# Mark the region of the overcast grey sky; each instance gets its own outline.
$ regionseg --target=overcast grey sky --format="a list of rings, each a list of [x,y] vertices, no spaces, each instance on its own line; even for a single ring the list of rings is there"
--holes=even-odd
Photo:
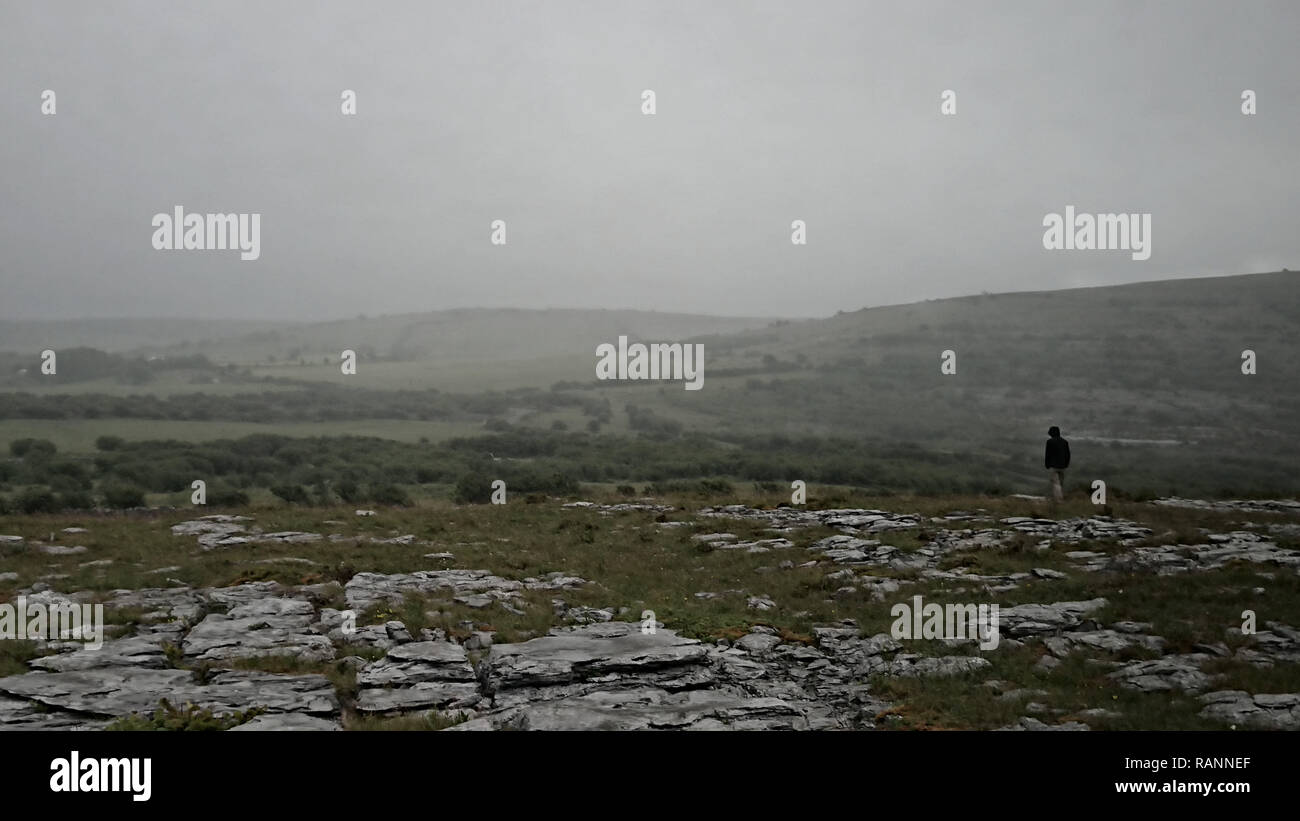
[[[0,2],[0,319],[145,316],[317,319],[474,306],[631,308],[738,315],[818,316],[860,307],[990,291],[1031,290],[1300,267],[1297,139],[1300,134],[1300,2],[825,2],[374,2]],[[1150,212],[1153,254],[1143,262],[1122,251],[1053,252],[1042,249],[1043,216],[1071,205],[1088,212]],[[189,212],[260,212],[261,259],[241,262],[237,252],[153,250],[151,218],[180,204]],[[492,220],[507,220],[508,245],[489,244]],[[340,113],[341,90],[357,91],[357,116]],[[794,219],[807,221],[808,245],[789,243]],[[1242,89],[1258,93],[1257,115],[1241,114]],[[57,115],[41,115],[42,90],[57,92]],[[944,89],[957,92],[956,116],[939,113]],[[642,89],[657,92],[657,114],[641,114]]]

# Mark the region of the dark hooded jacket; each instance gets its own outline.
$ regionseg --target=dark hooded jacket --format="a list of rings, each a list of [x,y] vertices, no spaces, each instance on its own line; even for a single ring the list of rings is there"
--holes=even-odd
[[[1069,467],[1070,461],[1070,451],[1068,441],[1058,435],[1047,440],[1045,451],[1045,469],[1065,469]]]

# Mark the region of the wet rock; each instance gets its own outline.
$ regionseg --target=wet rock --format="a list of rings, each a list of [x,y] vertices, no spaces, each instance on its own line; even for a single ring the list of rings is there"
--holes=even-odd
[[[737,647],[749,653],[762,656],[768,653],[781,643],[781,639],[777,636],[761,633],[751,632],[735,642]]]
[[[1198,666],[1210,657],[1203,654],[1185,654],[1127,664],[1108,674],[1110,678],[1117,679],[1122,687],[1143,692],[1155,692],[1184,691],[1193,693],[1205,690],[1209,685],[1210,679]]]
[[[43,545],[37,545],[37,550],[46,554],[56,556],[74,555],[87,552],[88,548],[81,546]]]
[[[470,708],[482,701],[482,694],[464,648],[452,642],[431,641],[405,644],[390,649],[384,659],[367,666],[357,677],[359,689],[357,704],[358,711],[372,713],[417,710]]]
[[[647,685],[668,689],[700,688],[712,680],[707,649],[700,642],[678,636],[672,630],[657,630],[654,634],[641,633],[637,626],[623,621],[572,628],[554,628],[546,636],[515,644],[494,644],[483,664],[481,675],[498,706],[565,696],[602,689]]]
[[[1107,605],[1108,601],[1102,597],[1085,601],[1061,602],[1050,604],[1025,604],[999,610],[999,632],[1015,637],[1042,634],[1071,629],[1080,625],[1085,617]]]
[[[1031,717],[1023,717],[1015,724],[997,729],[1004,731],[1086,731],[1090,729],[1086,724],[1072,721],[1054,725],[1050,725]]]
[[[288,655],[315,661],[332,659],[335,653],[334,646],[327,637],[315,633],[312,629],[315,612],[309,601],[290,598],[262,598],[233,606],[227,614],[212,613],[207,616],[186,635],[183,646],[185,656],[196,661],[228,661],[239,658]]]
[[[964,674],[990,667],[992,663],[988,659],[976,656],[948,656],[944,657],[932,657],[896,658],[887,670],[889,675],[904,677],[945,677]]]
[[[586,584],[585,580],[555,572],[541,579],[514,580],[501,578],[483,570],[448,569],[401,574],[357,573],[345,584],[345,594],[350,608],[360,611],[381,603],[397,606],[403,602],[407,592],[425,595],[437,594],[467,597],[469,606],[485,607],[498,599],[504,600],[518,597],[522,590],[552,590],[571,589]],[[486,596],[490,598],[470,598]]]
[[[396,643],[413,642],[413,638],[403,622],[394,620],[385,622],[384,629],[389,639]]]
[[[42,730],[101,730],[112,721],[107,718],[94,718],[82,715],[44,709],[38,703],[24,699],[6,697],[0,694],[0,731],[11,730],[33,731]]]
[[[264,731],[341,731],[342,727],[338,722],[300,713],[281,713],[277,714],[260,714],[249,721],[231,728],[230,732],[243,731],[259,732]]]
[[[742,693],[713,690],[673,693],[651,686],[614,692],[600,691],[569,696],[552,701],[524,705],[478,718],[451,728],[455,731],[510,729],[521,730],[770,730],[775,729],[800,730],[809,729],[808,720],[793,706],[777,698],[748,697]]]
[[[168,665],[163,646],[167,639],[167,635],[141,635],[107,641],[99,648],[84,647],[73,652],[33,659],[28,665],[34,668],[53,672],[78,671],[109,667],[140,667],[162,669]]]
[[[1290,500],[1255,500],[1209,501],[1185,499],[1177,497],[1169,497],[1152,501],[1152,505],[1230,512],[1265,512],[1300,513],[1300,501]]]
[[[1207,706],[1199,714],[1203,717],[1216,720],[1235,726],[1274,730],[1300,730],[1300,694],[1250,694],[1243,691],[1216,691],[1200,696]]]
[[[165,697],[174,706],[189,703],[221,713],[240,711],[261,706],[271,712],[303,712],[313,714],[334,714],[339,710],[332,683],[321,675],[287,676],[247,671],[230,671],[217,674],[206,684],[197,684],[190,671],[170,669],[104,668],[91,670],[59,672],[34,672],[0,679],[0,693],[36,701],[51,707],[98,716],[120,717],[133,713],[151,713]]]

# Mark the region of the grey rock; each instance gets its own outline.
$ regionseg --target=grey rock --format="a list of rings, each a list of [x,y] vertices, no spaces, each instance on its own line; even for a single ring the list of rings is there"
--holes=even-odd
[[[1284,694],[1250,694],[1243,691],[1216,691],[1200,696],[1201,700],[1207,704],[1199,714],[1203,717],[1220,721],[1236,726],[1276,730],[1300,730],[1300,693]]]
[[[1090,729],[1086,724],[1079,722],[1067,722],[1056,725],[1048,725],[1037,719],[1030,717],[1022,717],[1018,723],[998,729],[1005,731],[1086,731]]]
[[[277,714],[260,714],[249,721],[231,728],[230,732],[245,731],[253,732],[270,731],[341,731],[342,727],[338,722],[300,713],[281,713]]]
[[[29,664],[33,668],[55,672],[88,670],[107,667],[142,667],[160,669],[168,666],[162,643],[168,640],[166,635],[155,634],[134,636],[105,642],[99,649],[84,647],[73,652],[33,659]]]
[[[944,657],[922,657],[914,659],[895,659],[887,672],[891,675],[905,677],[945,677],[964,674],[980,670],[992,666],[988,659],[976,656],[948,656]]]
[[[259,598],[232,607],[227,614],[210,613],[186,635],[182,646],[185,656],[193,659],[219,662],[242,658],[279,655],[291,655],[310,660],[332,659],[335,654],[334,646],[327,637],[315,633],[312,628],[315,612],[311,604],[305,600],[289,598]]]
[[[414,640],[404,623],[400,621],[393,620],[384,623],[384,628],[386,633],[390,640],[397,643],[410,642]]]
[[[758,633],[750,633],[736,641],[736,646],[754,655],[763,655],[768,653],[781,643],[781,639],[777,636]]]
[[[1144,692],[1165,692],[1178,690],[1195,693],[1204,690],[1209,686],[1209,677],[1199,669],[1199,664],[1210,657],[1203,654],[1189,654],[1136,662],[1125,665],[1106,675],[1117,680],[1123,687]]]
[[[780,699],[747,697],[743,694],[719,691],[692,691],[673,693],[656,688],[644,687],[615,692],[602,691],[570,696],[552,701],[523,705],[507,711],[491,714],[451,728],[455,731],[495,729],[537,730],[711,730],[809,729],[809,722],[797,709]]]
[[[570,628],[554,628],[545,636],[514,644],[494,644],[482,663],[481,676],[499,705],[513,701],[561,697],[591,690],[651,684],[671,689],[706,686],[712,677],[708,670],[709,652],[700,642],[678,636],[672,630],[660,630],[653,634],[641,633],[637,627],[624,621]]]
[[[318,675],[286,676],[247,671],[220,672],[204,685],[196,684],[190,671],[171,669],[103,668],[62,672],[34,672],[0,679],[0,693],[36,701],[51,707],[99,716],[123,716],[133,713],[152,712],[163,697],[178,706],[188,702],[223,714],[261,706],[272,712],[304,712],[314,714],[334,714],[339,709],[333,686],[326,677]]]

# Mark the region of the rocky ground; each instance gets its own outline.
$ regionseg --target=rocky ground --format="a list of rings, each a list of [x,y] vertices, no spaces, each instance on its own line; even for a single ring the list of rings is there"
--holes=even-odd
[[[1007,516],[988,509],[918,511],[550,501],[541,520],[479,531],[476,543],[373,530],[389,513],[364,511],[324,522],[326,532],[260,529],[258,514],[162,519],[180,564],[134,568],[134,576],[157,584],[113,589],[91,583],[131,558],[87,546],[96,524],[63,528],[46,538],[0,534],[0,600],[102,602],[114,634],[97,650],[69,640],[28,641],[0,680],[0,729],[103,729],[154,710],[163,699],[226,714],[250,712],[236,730],[332,730],[391,726],[457,729],[857,729],[952,726],[1015,730],[1077,730],[1139,727],[1300,729],[1300,552],[1294,546],[1300,502],[1212,502],[1174,499],[1147,505],[1158,515],[1176,509],[1217,516],[1223,528],[1165,529],[1112,516]],[[998,647],[981,651],[972,640],[897,640],[889,634],[889,607],[921,593],[931,600],[1000,604]],[[527,574],[462,566],[461,553],[508,565],[485,541],[526,543],[541,521],[554,528],[556,570]],[[657,590],[655,579],[638,577],[640,596],[599,574],[613,548],[634,553],[644,545],[646,560],[691,564],[683,578],[698,589]],[[176,576],[215,566],[228,551],[243,551],[235,565],[269,567],[274,577],[201,587]],[[371,554],[405,570],[364,569]],[[1256,612],[1254,631],[1245,626],[1243,611]],[[337,570],[335,555],[354,557]]]

